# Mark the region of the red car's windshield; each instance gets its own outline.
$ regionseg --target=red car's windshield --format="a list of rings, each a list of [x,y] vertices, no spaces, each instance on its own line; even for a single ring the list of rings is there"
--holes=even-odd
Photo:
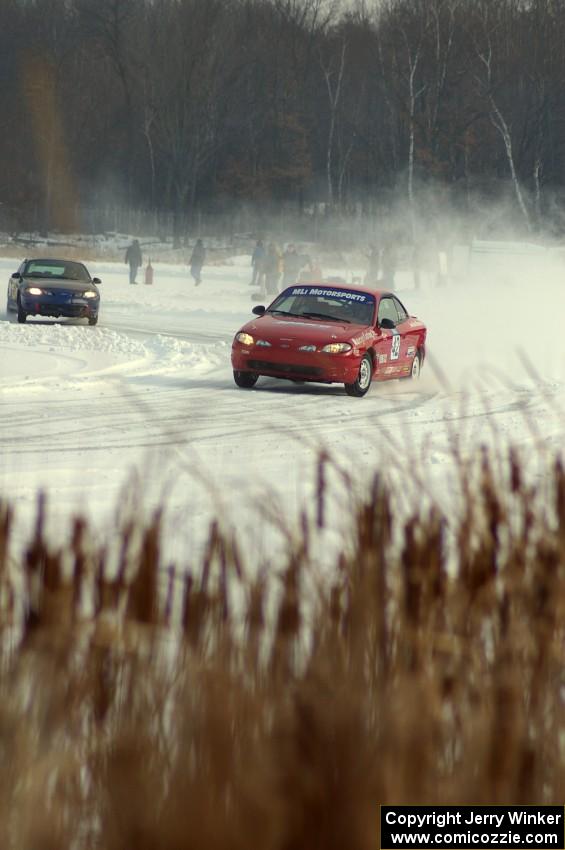
[[[298,285],[290,287],[281,293],[269,308],[268,312],[329,321],[336,321],[355,324],[369,325],[373,323],[376,302],[374,296],[368,293],[322,285]]]

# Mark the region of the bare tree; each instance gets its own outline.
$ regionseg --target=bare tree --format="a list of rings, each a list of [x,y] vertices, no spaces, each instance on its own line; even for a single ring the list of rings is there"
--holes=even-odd
[[[410,214],[411,234],[414,238],[416,214],[414,190],[414,178],[417,124],[416,111],[418,102],[428,87],[428,82],[421,73],[423,62],[425,39],[429,25],[429,20],[427,3],[422,1],[392,0],[386,8],[385,27],[384,37],[388,38],[392,77],[396,82],[394,89],[397,103],[407,120],[407,193]]]
[[[60,219],[59,212],[94,197],[104,199],[107,185],[131,203],[174,212],[176,240],[204,201],[225,207],[242,198],[265,204],[324,200],[343,209],[350,201],[362,201],[365,209],[382,207],[399,185],[408,202],[413,229],[417,212],[419,181],[436,180],[456,197],[476,198],[491,191],[493,177],[510,185],[526,229],[539,226],[554,197],[558,198],[565,180],[565,2],[558,0],[358,0],[345,5],[323,0],[0,0],[0,67],[4,84],[0,89],[0,110],[5,126],[0,145],[4,167],[0,185],[1,210],[16,207],[32,222],[34,206],[42,210],[43,226]]]
[[[229,0],[211,0],[206,4],[193,0],[185,0],[180,17],[174,0],[162,0],[152,13],[158,17],[159,25],[153,40],[153,61],[148,69],[149,108],[151,117],[152,137],[160,152],[166,173],[166,186],[171,195],[175,217],[174,235],[176,244],[180,243],[182,219],[193,210],[198,182],[206,164],[210,162],[219,147],[218,124],[222,111],[229,102],[228,87],[230,72],[230,37]],[[154,17],[149,18],[150,28]]]
[[[73,184],[73,171],[67,136],[65,132],[66,118],[63,90],[68,59],[72,51],[74,28],[74,22],[63,0],[46,0],[45,13],[30,34],[30,44],[33,48],[30,58],[23,69],[23,89],[28,110],[43,191],[42,200],[41,229],[46,233],[52,226],[72,229],[75,223],[73,216],[76,200]],[[25,13],[28,20],[34,21],[33,10],[27,9]]]
[[[335,69],[320,56],[320,62],[326,85],[330,110],[330,114],[326,155],[327,198],[330,208],[334,206],[333,165],[332,160],[338,108],[340,102],[347,44],[343,42],[337,58],[337,68]]]
[[[532,222],[523,190],[516,168],[512,125],[505,114],[499,94],[503,77],[500,59],[497,63],[497,53],[502,53],[503,45],[495,41],[495,35],[503,32],[504,27],[508,26],[508,20],[504,20],[505,13],[515,14],[516,8],[504,0],[498,4],[490,2],[482,2],[477,6],[478,32],[473,38],[475,51],[478,62],[478,68],[475,74],[475,80],[479,93],[487,102],[489,120],[499,135],[503,143],[506,157],[517,202],[528,230],[532,231]]]
[[[132,152],[135,148],[136,122],[134,110],[134,96],[135,81],[138,75],[138,65],[134,48],[136,18],[141,9],[138,0],[76,0],[81,25],[86,33],[95,38],[101,50],[108,58],[116,74],[124,97],[125,134],[125,143],[123,150],[122,166],[126,175],[127,197],[130,202],[132,198],[133,162]]]

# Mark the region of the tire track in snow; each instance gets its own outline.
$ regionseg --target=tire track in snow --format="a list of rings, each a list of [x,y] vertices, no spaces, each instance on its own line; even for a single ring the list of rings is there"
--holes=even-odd
[[[344,408],[337,413],[334,421],[328,422],[326,409],[320,410],[320,394],[306,401],[304,394],[292,399],[281,411],[279,396],[256,392],[248,394],[234,387],[226,380],[226,394],[218,394],[206,388],[179,390],[164,389],[155,392],[139,394],[122,383],[115,385],[113,398],[110,388],[104,395],[83,399],[54,397],[39,404],[38,417],[30,417],[28,409],[10,411],[3,408],[0,417],[0,448],[10,449],[16,446],[21,453],[35,453],[38,446],[52,450],[52,436],[70,437],[78,431],[75,423],[80,423],[81,450],[100,451],[116,448],[144,448],[178,444],[182,445],[257,437],[263,437],[267,431],[291,435],[304,433],[304,415],[308,419],[310,431],[319,431],[321,435],[351,430],[374,431],[374,409],[368,412],[366,400],[352,415],[351,402],[344,396]],[[401,397],[387,401],[388,407],[377,412],[379,416],[397,415],[428,404],[436,394],[425,394],[404,402]],[[96,445],[84,446],[86,440],[96,441]],[[63,451],[73,451],[72,447],[60,446]],[[382,404],[381,399],[374,399],[373,406]],[[246,406],[242,409],[242,395]]]
[[[449,397],[434,393],[421,394],[407,400],[400,394],[384,399],[377,394],[372,399],[352,402],[344,396],[344,409],[335,409],[329,420],[326,407],[320,408],[321,393],[307,400],[304,392],[297,398],[291,398],[283,411],[280,407],[278,393],[268,400],[268,391],[245,393],[235,388],[224,396],[204,388],[153,392],[149,398],[129,390],[125,396],[118,386],[115,397],[104,396],[81,400],[71,399],[55,399],[42,402],[40,422],[25,412],[0,414],[0,449],[13,450],[17,445],[19,454],[35,454],[58,451],[52,442],[54,436],[64,438],[60,451],[66,453],[158,448],[177,446],[187,447],[211,443],[233,443],[253,439],[264,441],[269,436],[279,441],[286,435],[290,441],[302,435],[320,440],[346,432],[352,435],[377,436],[380,422],[394,421],[395,429],[440,425],[463,420],[471,421],[488,416],[497,416],[524,411],[537,402],[532,397],[500,403],[499,397],[493,398],[493,405],[461,416],[443,416],[440,410],[435,418],[411,418],[411,412],[427,409],[432,403],[450,404]],[[77,422],[81,423],[78,432],[81,438],[81,446],[69,446],[69,439],[77,433]],[[242,395],[246,407],[242,409]]]

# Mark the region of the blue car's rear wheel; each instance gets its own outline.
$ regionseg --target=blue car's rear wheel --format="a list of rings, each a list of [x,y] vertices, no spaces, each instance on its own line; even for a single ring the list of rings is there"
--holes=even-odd
[[[88,318],[88,321],[89,325],[96,325],[98,321],[98,315],[94,316],[92,316]]]

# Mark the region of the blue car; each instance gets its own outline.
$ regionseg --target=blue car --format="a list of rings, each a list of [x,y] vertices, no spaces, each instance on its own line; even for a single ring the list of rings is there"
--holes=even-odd
[[[39,316],[79,318],[86,318],[90,325],[97,325],[100,300],[100,295],[97,286],[102,282],[97,278],[92,278],[83,263],[61,259],[34,259],[23,261],[18,270],[11,275],[8,285],[7,302],[7,311],[17,312],[18,323],[24,323],[28,316]]]

